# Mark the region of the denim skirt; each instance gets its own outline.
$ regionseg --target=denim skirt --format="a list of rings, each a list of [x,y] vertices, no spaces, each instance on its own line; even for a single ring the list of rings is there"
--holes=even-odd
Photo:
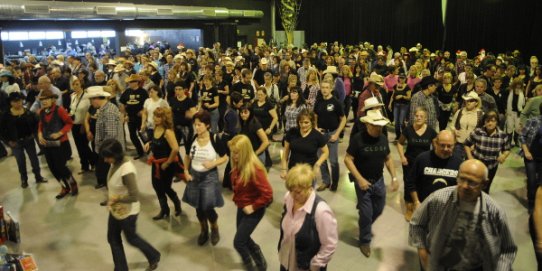
[[[187,183],[182,200],[194,208],[206,210],[212,209],[218,207],[222,207],[224,204],[224,200],[221,191],[221,186],[218,177],[218,171],[216,168],[206,172],[200,172],[190,169],[190,173],[193,179],[192,181]]]

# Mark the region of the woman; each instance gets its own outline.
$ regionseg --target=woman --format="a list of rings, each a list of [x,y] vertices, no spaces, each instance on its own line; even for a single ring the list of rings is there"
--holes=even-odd
[[[291,129],[285,136],[283,153],[281,161],[282,170],[280,175],[283,180],[286,176],[287,170],[292,168],[297,164],[305,163],[313,166],[315,172],[319,175],[321,165],[328,157],[329,151],[325,137],[318,131],[314,128],[316,124],[316,118],[314,112],[307,110],[303,110],[298,115],[297,120],[299,127]],[[321,151],[321,156],[317,155],[319,150]]]
[[[28,110],[23,105],[24,95],[19,92],[11,92],[8,99],[10,107],[0,118],[0,138],[11,147],[16,160],[18,169],[21,179],[21,188],[28,188],[28,177],[27,173],[25,151],[30,160],[36,183],[44,183],[48,181],[42,177],[40,170],[40,165],[36,151],[34,139],[38,120],[35,114]]]
[[[506,117],[506,132],[508,135],[509,140],[513,140],[514,145],[519,146],[518,141],[518,135],[521,131],[520,118],[521,113],[526,103],[526,99],[524,95],[523,82],[521,78],[515,78],[511,83],[509,89],[509,93],[507,98]]]
[[[302,110],[306,109],[307,107],[304,99],[300,92],[300,89],[296,87],[290,89],[288,95],[287,94],[288,99],[286,105],[284,113],[285,125],[285,133],[294,128],[298,128],[298,116]]]
[[[222,132],[224,124],[223,121],[226,109],[227,109],[227,104],[230,92],[228,83],[224,78],[224,74],[222,70],[219,70],[215,72],[215,77],[216,87],[219,98],[219,102],[218,111],[219,112],[218,129],[218,130]]]
[[[149,263],[149,265],[146,270],[155,270],[158,266],[161,255],[157,250],[146,241],[141,238],[136,232],[136,224],[138,215],[140,211],[139,193],[137,183],[137,174],[136,169],[132,162],[124,155],[124,151],[121,143],[114,139],[107,139],[102,143],[100,156],[104,158],[105,162],[111,164],[108,176],[108,200],[107,205],[110,213],[108,221],[108,227],[107,238],[111,248],[115,271],[129,271],[122,241],[121,234],[123,232],[128,243],[137,248],[143,253]]]
[[[298,164],[287,173],[285,185],[288,191],[284,198],[284,209],[281,221],[281,235],[279,243],[279,258],[281,271],[310,270],[327,270],[327,266],[331,258],[337,247],[338,239],[337,222],[334,213],[326,202],[316,194],[312,186],[315,175],[310,165],[304,164]]]
[[[354,68],[354,72],[352,80],[352,92],[351,96],[352,102],[352,109],[354,116],[355,117],[358,111],[358,102],[359,96],[363,91],[365,74],[363,70],[365,66],[365,65],[356,64]]]
[[[211,117],[211,132],[215,134],[219,132],[219,128],[218,124],[220,116],[218,109],[219,105],[220,105],[218,92],[213,83],[213,76],[208,74],[203,76],[202,83],[202,87],[200,91],[200,103],[198,107],[202,109],[206,110],[210,113]]]
[[[112,79],[111,79],[109,80],[108,80],[106,85],[110,87],[111,87],[111,102],[116,105],[118,106],[118,100],[123,92],[124,92],[124,90],[119,83],[120,82]]]
[[[140,129],[140,133],[144,135],[143,137],[147,143],[151,139],[153,135],[154,123],[154,112],[157,108],[162,107],[169,107],[168,102],[162,98],[162,93],[159,87],[153,84],[149,90],[149,98],[146,99],[143,105],[141,126]]]
[[[18,84],[17,85],[16,80],[14,76],[11,71],[6,70],[2,70],[0,73],[0,91],[4,91],[7,95],[11,94],[13,92],[20,92],[20,88]]]
[[[307,72],[307,77],[305,81],[301,86],[301,88],[303,91],[303,96],[307,103],[307,106],[311,109],[313,109],[315,104],[317,95],[320,91],[319,79],[318,78],[317,70],[313,69],[309,69]]]
[[[469,136],[474,129],[481,126],[482,121],[482,117],[484,113],[481,109],[481,101],[476,92],[472,91],[462,97],[465,103],[464,107],[456,112],[452,120],[451,129],[454,134],[456,139],[456,143],[454,149],[454,154],[461,159],[465,159],[466,153],[463,145],[465,141]]]
[[[535,94],[533,91],[537,85],[538,85],[542,84],[542,66],[537,66],[534,71],[533,75],[530,79],[527,85],[525,91],[526,89],[525,96],[528,98],[530,98],[534,96]]]
[[[342,75],[341,77],[344,83],[345,96],[344,105],[344,113],[347,118],[349,114],[352,102],[353,102],[351,98],[352,88],[352,82],[353,74],[350,68],[351,67],[347,65],[343,65],[341,69],[341,73]]]
[[[276,107],[270,100],[267,95],[267,89],[264,87],[258,87],[256,94],[256,101],[252,105],[252,109],[255,118],[259,121],[265,132],[268,138],[271,138],[275,131],[278,123],[278,117]],[[266,148],[265,153],[265,166],[269,169],[272,165],[272,161],[270,156],[269,149]]]
[[[91,86],[92,84],[90,80],[89,79],[89,74],[88,70],[84,69],[81,69],[77,74],[77,78],[80,80],[82,89],[85,89]]]
[[[201,227],[201,231],[197,241],[198,245],[202,246],[209,240],[209,228],[208,221],[211,225],[211,242],[213,246],[217,244],[220,239],[218,226],[217,222],[218,216],[214,208],[223,206],[224,202],[220,187],[217,167],[227,162],[226,148],[218,138],[213,134],[209,132],[211,123],[209,111],[200,111],[194,115],[194,125],[196,134],[191,146],[191,151],[185,157],[185,164],[189,171],[185,173],[187,183],[182,200],[196,209],[196,213]]]
[[[153,118],[154,120],[154,129],[149,141],[144,147],[146,152],[151,151],[152,155],[148,161],[152,166],[152,184],[158,198],[160,206],[160,213],[152,218],[155,220],[165,219],[169,217],[170,211],[167,201],[168,196],[173,203],[175,210],[175,216],[179,216],[182,212],[181,208],[181,204],[176,192],[172,188],[173,176],[182,169],[182,163],[178,152],[179,148],[173,128],[173,119],[171,110],[167,107],[158,107],[154,112]]]
[[[438,135],[435,130],[427,125],[427,111],[422,107],[415,108],[415,118],[412,122],[412,125],[407,126],[399,138],[396,146],[402,164],[404,181],[409,183],[410,170],[417,156],[426,151],[430,150],[433,139]],[[406,209],[405,216],[406,221],[410,221],[414,210],[414,204],[409,193],[405,192],[404,197]],[[403,146],[406,142],[406,153]]]
[[[409,111],[411,95],[412,91],[409,87],[406,82],[406,75],[400,74],[398,77],[398,82],[393,89],[393,91],[388,109],[393,109],[394,118],[395,122],[395,129],[396,139],[400,138],[402,134],[402,129],[407,117]]]
[[[244,135],[238,135],[228,142],[231,154],[231,161],[232,167],[231,178],[234,192],[233,199],[237,207],[237,216],[236,221],[237,229],[234,239],[234,247],[241,257],[244,265],[248,270],[252,270],[253,260],[259,270],[267,270],[267,264],[264,256],[259,246],[250,236],[263,217],[267,206],[273,201],[273,192],[268,180],[265,168],[254,152],[250,139]]]
[[[437,89],[437,93],[438,101],[440,109],[438,118],[439,126],[439,131],[445,130],[448,124],[451,115],[454,109],[454,104],[455,96],[457,95],[458,87],[456,84],[453,84],[453,75],[449,72],[445,72],[443,75],[442,83]]]
[[[470,135],[464,143],[466,152],[468,159],[477,159],[483,162],[488,167],[488,180],[487,184],[483,189],[484,192],[489,193],[490,186],[496,174],[498,167],[498,165],[504,163],[504,162],[510,153],[510,141],[506,133],[505,133],[498,128],[499,114],[495,111],[491,110],[485,113],[482,121],[484,125],[483,127],[476,128]]]
[[[56,105],[56,100],[58,96],[48,89],[42,91],[39,97],[42,107],[39,113],[38,136],[39,144],[43,146],[43,151],[49,168],[53,175],[61,185],[61,190],[55,199],[60,199],[71,193],[73,197],[78,194],[78,187],[76,182],[72,175],[70,170],[66,165],[69,155],[69,146],[68,134],[73,125],[73,121],[64,108]]]
[[[244,134],[249,138],[254,149],[255,154],[259,158],[262,163],[266,164],[266,158],[265,153],[270,143],[266,132],[263,127],[255,116],[250,105],[244,105],[239,111],[241,126],[240,134]]]
[[[467,94],[474,90],[475,85],[474,84],[475,75],[471,71],[467,71],[465,77],[466,83],[460,85],[458,89],[457,98],[456,96],[456,101],[460,108],[463,103],[463,101],[462,96]]]
[[[70,115],[73,121],[72,134],[76,148],[80,158],[81,170],[82,170],[79,174],[90,171],[94,167],[95,163],[90,149],[88,140],[85,133],[84,123],[86,114],[89,110],[90,104],[90,100],[85,97],[86,93],[81,86],[81,82],[78,78],[74,78],[71,86],[72,92],[70,100]]]
[[[161,88],[163,83],[162,76],[160,75],[158,66],[156,62],[152,61],[150,61],[147,66],[147,70],[149,78],[153,83],[155,85],[160,87]]]

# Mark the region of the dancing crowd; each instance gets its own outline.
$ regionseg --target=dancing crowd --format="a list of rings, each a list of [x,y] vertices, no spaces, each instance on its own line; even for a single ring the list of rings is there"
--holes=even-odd
[[[405,218],[410,225],[409,244],[417,248],[422,270],[511,270],[517,249],[509,229],[505,213],[490,196],[492,182],[509,155],[516,152],[524,158],[530,231],[538,263],[542,267],[542,119],[542,67],[534,55],[525,63],[519,51],[495,54],[482,50],[470,59],[466,51],[431,51],[419,44],[409,49],[402,47],[395,53],[391,47],[374,46],[368,42],[350,45],[319,43],[305,48],[257,46],[223,49],[218,41],[210,48],[194,49],[157,47],[137,55],[127,50],[118,55],[50,56],[39,61],[33,54],[5,63],[0,72],[0,155],[6,156],[8,146],[16,160],[23,190],[29,186],[26,157],[30,160],[35,183],[49,182],[41,175],[38,156],[43,154],[49,170],[61,187],[56,199],[79,195],[77,180],[66,163],[74,157],[74,146],[80,163],[80,174],[94,173],[97,189],[107,189],[108,197],[99,204],[109,207],[108,237],[116,270],[128,270],[121,237],[122,231],[130,244],[139,248],[149,262],[148,270],[157,269],[161,253],[134,231],[140,208],[137,172],[132,160],[146,159],[160,208],[153,220],[167,219],[172,214],[168,200],[172,201],[175,217],[182,213],[181,200],[194,208],[201,228],[197,243],[216,245],[220,240],[217,209],[224,205],[222,189],[231,189],[237,210],[236,231],[233,244],[247,270],[267,270],[266,257],[251,236],[274,197],[267,172],[278,169],[287,189],[281,221],[278,252],[281,270],[325,270],[338,244],[337,220],[331,208],[317,192],[326,190],[339,191],[341,162],[348,170],[348,179],[354,184],[357,200],[360,252],[367,257],[371,256],[372,225],[382,213],[386,198],[384,166],[391,177],[391,192],[399,189],[398,165],[394,164],[391,145],[395,145],[402,169],[404,186]],[[187,182],[180,198],[171,184],[178,181]],[[275,161],[269,147],[282,146],[281,159]],[[345,145],[344,161],[339,161],[339,147]],[[131,154],[128,142],[136,149]]]

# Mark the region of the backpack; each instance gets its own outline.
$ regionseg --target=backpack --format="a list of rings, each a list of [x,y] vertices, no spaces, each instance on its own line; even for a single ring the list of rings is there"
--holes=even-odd
[[[542,161],[542,124],[538,129],[529,147],[529,149],[532,155],[534,160],[541,161]]]

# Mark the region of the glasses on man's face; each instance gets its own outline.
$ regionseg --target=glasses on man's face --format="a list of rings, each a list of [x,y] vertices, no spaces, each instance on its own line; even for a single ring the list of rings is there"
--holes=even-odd
[[[475,181],[467,179],[462,177],[458,177],[457,179],[457,183],[463,185],[463,184],[467,184],[470,188],[477,188],[481,186],[482,184],[482,182]]]

